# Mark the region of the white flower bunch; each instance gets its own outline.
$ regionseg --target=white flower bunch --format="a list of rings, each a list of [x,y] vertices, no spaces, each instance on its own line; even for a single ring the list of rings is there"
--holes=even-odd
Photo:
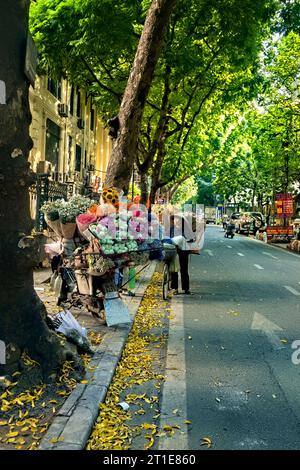
[[[57,200],[53,201],[48,201],[44,203],[40,210],[43,213],[51,220],[54,221],[59,219],[59,212],[62,205],[62,204],[66,202],[62,199]]]
[[[94,204],[94,201],[79,195],[76,195],[71,197],[68,201],[63,203],[59,209],[59,213],[60,219],[63,224],[70,223],[75,223],[78,215],[86,212],[86,210]]]

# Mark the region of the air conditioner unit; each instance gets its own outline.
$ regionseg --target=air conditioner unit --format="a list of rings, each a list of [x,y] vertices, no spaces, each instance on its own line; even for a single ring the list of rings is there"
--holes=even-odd
[[[59,103],[58,106],[58,114],[62,117],[68,117],[69,114],[68,109],[68,105],[61,103]]]
[[[80,129],[84,129],[85,127],[85,121],[82,119],[78,119],[77,123],[77,127]]]
[[[46,174],[46,173],[50,174],[52,170],[52,165],[49,161],[43,160],[45,161],[40,161],[37,163],[36,172],[40,174]]]

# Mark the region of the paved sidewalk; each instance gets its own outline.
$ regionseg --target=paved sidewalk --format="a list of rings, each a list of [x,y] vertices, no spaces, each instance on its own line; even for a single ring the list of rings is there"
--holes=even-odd
[[[94,331],[97,324],[97,329],[102,331],[104,335],[101,343],[98,347],[90,363],[90,368],[93,369],[93,373],[88,372],[86,377],[88,384],[79,383],[59,411],[53,421],[47,433],[44,437],[39,448],[41,450],[80,450],[85,448],[85,445],[99,412],[99,406],[104,400],[132,326],[132,324],[109,328],[103,325],[99,325],[99,321],[93,318],[91,314],[87,314],[82,313],[79,319],[81,324]],[[133,322],[146,289],[151,279],[156,267],[156,263],[151,263],[149,267],[140,275],[135,292],[136,297],[126,297],[125,300],[129,308],[130,315]],[[81,320],[85,317],[85,323]]]

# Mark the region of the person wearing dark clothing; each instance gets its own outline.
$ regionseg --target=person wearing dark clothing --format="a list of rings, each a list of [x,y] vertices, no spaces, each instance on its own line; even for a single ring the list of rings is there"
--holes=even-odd
[[[190,289],[189,273],[188,270],[189,256],[190,252],[177,247],[177,251],[179,259],[182,289],[184,293],[189,295],[191,294]],[[181,232],[184,237],[187,238],[184,232],[185,224],[186,222],[183,217],[177,215],[177,216],[171,216],[170,235],[172,239],[175,234],[175,226],[176,222],[180,224],[181,224]],[[174,289],[176,295],[178,292],[178,272],[171,272],[171,289]],[[189,228],[190,232],[189,235],[191,235],[191,228]],[[191,242],[190,236],[188,238]],[[175,217],[177,219],[175,222]]]
[[[185,293],[186,294],[190,294],[189,274],[188,271],[189,253],[188,251],[177,248],[177,250],[179,258],[180,267],[181,279],[182,289]],[[172,272],[171,275],[171,289],[173,289],[178,292],[178,272]]]

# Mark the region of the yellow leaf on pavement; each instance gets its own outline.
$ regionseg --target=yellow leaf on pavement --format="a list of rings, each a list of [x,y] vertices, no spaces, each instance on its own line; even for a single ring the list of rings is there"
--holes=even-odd
[[[146,450],[151,449],[154,443],[154,438],[151,436],[149,439],[148,445],[147,443],[144,448]]]
[[[6,437],[11,438],[15,437],[19,435],[19,432],[15,431],[14,432],[10,432],[6,434]]]
[[[207,437],[203,438],[201,438],[202,441],[201,446],[206,445],[209,449],[212,445],[213,444],[211,439]]]

